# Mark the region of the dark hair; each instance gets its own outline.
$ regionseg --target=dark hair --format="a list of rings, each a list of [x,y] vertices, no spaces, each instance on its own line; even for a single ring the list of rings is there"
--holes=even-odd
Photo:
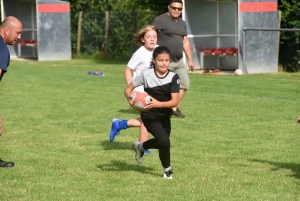
[[[174,2],[183,4],[183,1],[181,0],[170,0],[169,2],[169,6],[170,5]]]
[[[165,46],[159,46],[155,48],[152,55],[153,59],[154,59],[160,54],[169,54],[171,57],[170,50]],[[154,68],[155,66],[155,65],[151,60],[150,67],[150,68]]]

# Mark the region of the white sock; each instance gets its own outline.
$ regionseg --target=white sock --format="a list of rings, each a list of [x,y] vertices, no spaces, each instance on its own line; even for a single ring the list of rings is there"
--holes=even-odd
[[[138,145],[138,149],[142,152],[146,151],[145,150],[143,147],[143,143],[139,143]]]
[[[170,167],[166,168],[164,168],[164,172],[166,172],[170,170],[172,168]]]

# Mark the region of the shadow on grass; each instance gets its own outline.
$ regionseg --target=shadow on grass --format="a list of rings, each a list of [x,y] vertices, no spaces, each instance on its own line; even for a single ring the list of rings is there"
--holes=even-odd
[[[140,116],[140,112],[131,108],[127,108],[129,109],[122,109],[118,110],[118,112],[123,113],[131,114],[135,114],[139,116]]]
[[[96,167],[101,169],[105,171],[135,171],[156,176],[162,176],[154,172],[154,169],[149,167],[146,167],[142,165],[138,164],[130,164],[125,162],[113,160],[109,162],[111,163],[100,164],[96,166]],[[98,142],[103,148],[103,150],[132,150],[132,148],[131,143],[127,142],[117,142],[119,141],[114,142],[110,142],[107,140]]]
[[[281,163],[269,161],[264,160],[252,159],[250,161],[262,163],[267,163],[273,166],[275,166],[270,170],[275,171],[282,169],[287,169],[292,171],[293,173],[290,175],[287,176],[294,177],[297,179],[300,179],[300,164],[290,163]]]
[[[121,142],[115,141],[117,142],[113,141],[115,142],[109,142],[108,139],[104,141],[100,141],[99,144],[100,145],[103,147],[103,150],[124,150],[129,149],[127,150],[132,150],[131,143],[129,142]]]
[[[114,171],[112,172],[119,171],[133,171],[140,172],[146,174],[150,174],[156,176],[162,176],[156,173],[155,172],[153,168],[148,167],[138,164],[130,164],[125,162],[113,160],[114,161],[110,161],[110,163],[102,164],[97,165],[97,168],[99,168],[104,171]]]

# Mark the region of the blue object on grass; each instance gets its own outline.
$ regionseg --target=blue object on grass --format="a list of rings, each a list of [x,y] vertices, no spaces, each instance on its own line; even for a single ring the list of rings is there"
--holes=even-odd
[[[106,75],[102,72],[94,72],[90,71],[86,74],[91,75],[99,76],[103,76]]]
[[[147,150],[144,151],[144,154],[148,154],[146,155],[151,154],[152,154],[152,152],[147,149]]]

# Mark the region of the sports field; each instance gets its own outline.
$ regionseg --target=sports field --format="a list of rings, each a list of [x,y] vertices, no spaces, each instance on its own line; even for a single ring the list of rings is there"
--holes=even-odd
[[[115,138],[115,142],[110,143],[108,139],[112,118],[117,117],[123,119],[138,117],[138,113],[130,108],[123,94],[125,83],[123,73],[126,63],[104,62],[88,60],[73,60],[58,62],[12,61],[9,70],[0,84],[0,114],[3,119],[4,133],[0,138],[0,157],[4,160],[15,162],[15,167],[8,169],[0,169],[0,200],[18,201],[23,200],[129,200],[149,201],[184,200],[223,200],[227,201],[254,200],[300,200],[300,125],[296,123],[300,112],[300,73],[286,73],[234,76],[230,75],[208,75],[196,73],[191,74],[191,87],[181,105],[181,110],[187,117],[183,119],[172,118],[171,147],[171,165],[174,172],[172,180],[162,179],[162,170],[156,150],[150,150],[154,153],[145,157],[142,166],[135,161],[131,144],[138,139],[139,128],[127,129]],[[87,75],[87,71],[100,71],[104,73],[104,77]]]

